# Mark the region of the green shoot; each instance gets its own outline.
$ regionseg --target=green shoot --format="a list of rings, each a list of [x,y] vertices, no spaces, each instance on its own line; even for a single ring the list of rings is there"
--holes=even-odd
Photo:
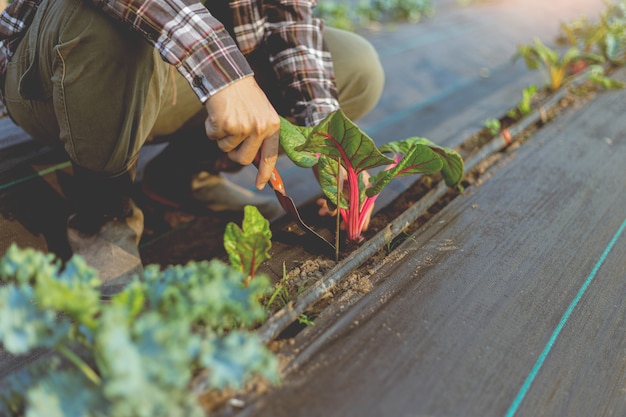
[[[242,228],[232,222],[227,224],[224,236],[224,246],[228,254],[231,265],[235,268],[242,271],[246,276],[246,286],[255,275],[258,268],[261,263],[270,258],[269,250],[271,249],[271,233],[269,222],[262,216],[257,208],[253,206],[246,206],[244,209],[244,216]]]

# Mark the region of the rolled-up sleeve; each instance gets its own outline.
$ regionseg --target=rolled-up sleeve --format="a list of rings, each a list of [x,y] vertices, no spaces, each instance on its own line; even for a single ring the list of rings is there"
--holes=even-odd
[[[193,90],[202,102],[206,101],[209,97],[235,81],[254,74],[241,52],[222,24],[212,16],[201,3],[190,0],[89,0],[95,5],[114,18],[128,24],[134,29],[142,33],[148,42],[156,47],[163,59],[176,67],[181,74],[187,79]]]
[[[292,115],[299,124],[312,125],[318,123],[331,112],[339,108],[331,56],[325,45],[322,35],[323,22],[313,16],[312,9],[316,6],[316,1],[292,0],[264,0],[263,7],[267,29],[264,41],[277,76],[283,84],[286,99],[292,108]]]

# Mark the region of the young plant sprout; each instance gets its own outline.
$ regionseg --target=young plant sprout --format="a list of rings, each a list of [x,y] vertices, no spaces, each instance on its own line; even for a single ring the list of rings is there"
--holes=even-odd
[[[281,129],[281,145],[290,159],[298,166],[311,168],[317,165],[320,185],[324,194],[331,204],[337,207],[345,223],[348,241],[357,242],[363,240],[362,234],[363,228],[377,198],[384,187],[394,178],[408,175],[441,173],[448,187],[456,185],[461,181],[464,170],[464,163],[460,155],[452,149],[439,146],[426,139],[416,137],[388,143],[380,147],[344,115],[342,111],[338,110],[330,115],[315,127],[298,127],[283,119]],[[369,177],[368,171],[378,169],[380,171]]]

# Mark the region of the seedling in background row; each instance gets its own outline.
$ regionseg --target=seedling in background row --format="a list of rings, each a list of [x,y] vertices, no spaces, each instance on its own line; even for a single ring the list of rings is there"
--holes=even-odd
[[[464,164],[460,155],[452,149],[439,146],[426,139],[417,137],[391,142],[378,148],[373,140],[369,137],[344,115],[339,109],[331,114],[315,127],[298,127],[283,119],[281,127],[281,145],[290,159],[298,166],[311,168],[316,165],[323,193],[332,205],[339,208],[339,212],[345,223],[348,241],[359,242],[363,240],[362,233],[366,221],[380,192],[394,178],[408,175],[441,173],[448,187],[457,185],[463,177]],[[368,171],[382,168],[368,179]],[[342,171],[345,172],[346,181],[342,181]]]
[[[605,60],[601,55],[581,52],[578,48],[574,47],[570,48],[562,54],[548,47],[536,38],[533,45],[519,45],[517,53],[513,56],[513,60],[523,58],[528,69],[535,70],[543,67],[547,74],[548,82],[548,86],[551,91],[555,91],[559,89],[568,77],[580,71],[582,66],[584,68],[591,64],[601,63]]]
[[[486,119],[484,123],[485,128],[487,129],[492,136],[496,136],[501,130],[501,123],[499,119]]]

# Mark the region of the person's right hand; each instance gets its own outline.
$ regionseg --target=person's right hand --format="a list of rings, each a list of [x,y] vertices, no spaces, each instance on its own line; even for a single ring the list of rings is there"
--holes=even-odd
[[[210,97],[205,104],[208,115],[205,124],[206,136],[212,140],[216,140],[219,148],[228,155],[230,159],[243,165],[251,164],[260,150],[259,169],[256,180],[256,187],[261,190],[270,179],[278,156],[280,120],[277,113],[253,77],[246,77],[231,84]]]

